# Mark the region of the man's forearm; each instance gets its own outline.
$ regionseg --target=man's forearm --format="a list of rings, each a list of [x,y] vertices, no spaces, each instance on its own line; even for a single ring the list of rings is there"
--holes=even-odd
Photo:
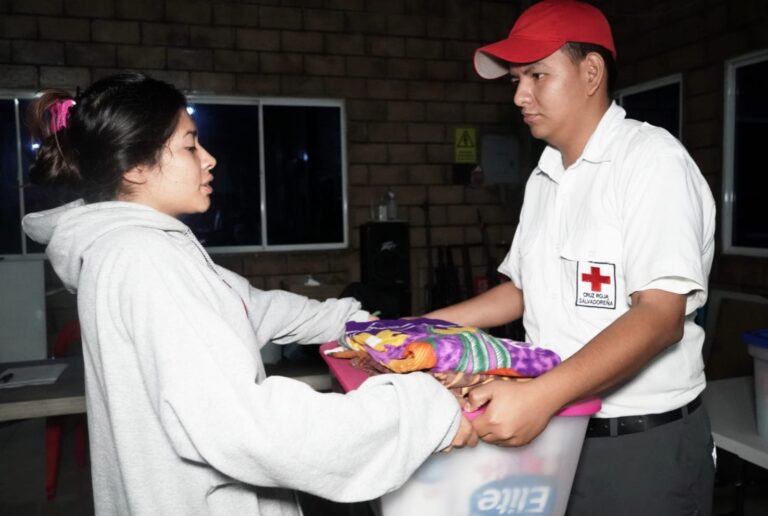
[[[456,324],[486,328],[502,325],[520,318],[523,312],[523,300],[522,291],[511,282],[505,282],[488,291],[463,302],[433,311],[424,316],[450,321]]]

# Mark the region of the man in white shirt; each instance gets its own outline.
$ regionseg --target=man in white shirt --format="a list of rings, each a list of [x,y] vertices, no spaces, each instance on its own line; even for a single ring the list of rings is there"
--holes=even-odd
[[[558,368],[527,383],[496,382],[474,390],[468,400],[472,409],[487,403],[486,413],[474,421],[477,432],[487,441],[515,447],[533,440],[564,405],[588,396],[602,397],[603,409],[591,419],[569,504],[568,515],[665,515],[710,514],[714,476],[713,447],[708,418],[699,396],[705,385],[702,357],[703,330],[694,323],[695,311],[706,302],[708,277],[714,252],[715,204],[706,181],[682,145],[665,130],[625,118],[625,111],[610,100],[611,82],[615,80],[615,49],[608,21],[595,6],[572,0],[543,0],[523,12],[506,39],[480,48],[474,56],[477,73],[488,80],[509,74],[516,89],[514,100],[533,136],[548,143],[528,181],[519,224],[509,253],[498,270],[512,280],[465,302],[432,312],[429,316],[482,327],[496,326],[522,317],[529,342],[555,350],[565,360]]]

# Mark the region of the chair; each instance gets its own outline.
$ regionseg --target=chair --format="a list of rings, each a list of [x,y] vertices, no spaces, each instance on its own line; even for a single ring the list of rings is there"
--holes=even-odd
[[[45,443],[46,449],[45,475],[46,493],[47,499],[52,499],[56,496],[61,448],[61,437],[63,425],[69,420],[75,420],[74,436],[75,440],[75,457],[77,465],[84,468],[87,460],[87,448],[86,417],[82,415],[75,415],[71,416],[57,416],[47,418]],[[79,322],[75,320],[64,326],[58,334],[53,349],[53,358],[60,357],[66,355],[71,345],[81,339]]]

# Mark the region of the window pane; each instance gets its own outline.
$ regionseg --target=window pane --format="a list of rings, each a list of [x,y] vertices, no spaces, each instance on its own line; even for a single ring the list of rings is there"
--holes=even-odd
[[[628,118],[639,120],[665,129],[678,139],[680,138],[680,83],[676,82],[671,84],[632,94],[624,95],[621,104],[627,112]]]
[[[264,142],[267,203],[267,240],[269,245],[340,243],[344,240],[341,109],[337,107],[282,106],[264,106]]]
[[[192,229],[204,246],[249,246],[261,244],[258,109],[258,105],[234,105],[195,103],[190,105],[193,110],[192,118],[197,124],[200,143],[218,160],[213,172],[214,177],[210,208],[206,213],[187,217],[183,219]]]
[[[0,99],[0,254],[21,254],[20,215],[18,181],[18,168],[16,138],[16,121],[14,99]]]
[[[768,129],[768,98],[765,94],[768,90],[768,61],[739,67],[735,72],[735,107],[733,176],[734,180],[733,223],[733,245],[738,246],[768,248],[768,218],[765,211],[768,176],[765,169],[763,150]]]

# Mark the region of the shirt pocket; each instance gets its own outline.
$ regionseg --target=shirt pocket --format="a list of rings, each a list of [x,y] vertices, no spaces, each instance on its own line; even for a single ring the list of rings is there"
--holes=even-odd
[[[560,254],[561,258],[571,261],[586,261],[598,263],[609,263],[618,266],[622,255],[622,246],[620,233],[615,229],[608,227],[576,231],[567,237],[561,248]]]

